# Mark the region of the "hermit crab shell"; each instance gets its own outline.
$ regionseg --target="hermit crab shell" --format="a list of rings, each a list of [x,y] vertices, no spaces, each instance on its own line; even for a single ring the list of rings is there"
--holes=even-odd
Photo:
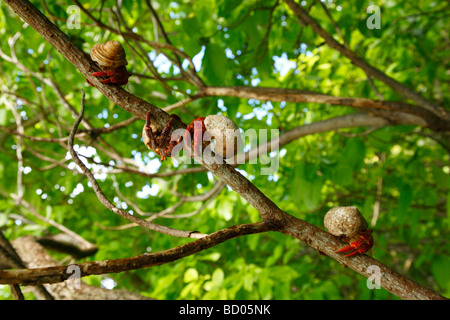
[[[343,236],[348,238],[352,238],[354,236],[359,232],[368,229],[368,223],[357,208],[353,206],[349,206],[347,207],[335,207],[328,211],[324,218],[324,225],[327,230],[332,234],[336,236]]]
[[[241,142],[241,137],[239,129],[237,125],[229,118],[225,116],[221,115],[210,115],[205,118],[204,123],[207,133],[211,135],[211,139],[215,139],[216,142],[214,150],[215,153],[220,155],[225,159],[235,156],[240,148]]]
[[[124,49],[120,42],[116,41],[107,41],[109,42],[96,44],[92,49],[90,54],[92,60],[98,64],[102,68],[116,68],[127,65],[126,54]]]
[[[150,143],[150,139],[147,134],[146,129],[146,125],[143,126],[142,134],[142,138],[144,143],[147,147],[147,148],[152,149],[148,146],[152,145]],[[152,130],[152,131],[156,136],[158,133],[158,128],[152,124],[150,124],[150,126]]]

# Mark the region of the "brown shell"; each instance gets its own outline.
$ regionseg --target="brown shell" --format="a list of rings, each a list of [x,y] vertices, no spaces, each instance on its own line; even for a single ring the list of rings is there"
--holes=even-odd
[[[355,236],[359,231],[367,230],[368,226],[368,223],[357,208],[353,206],[346,207],[335,207],[328,211],[324,218],[324,225],[327,230],[332,234],[336,236],[343,236],[347,238],[351,238]]]
[[[214,152],[226,159],[230,158],[235,156],[240,148],[241,142],[241,137],[238,126],[229,118],[225,116],[221,115],[210,115],[205,118],[204,123],[208,133],[210,134],[212,139],[215,139],[216,143],[214,150]]]
[[[116,68],[127,65],[126,54],[124,49],[120,42],[116,41],[107,41],[109,42],[96,44],[92,49],[90,54],[92,60],[98,64],[102,68]]]

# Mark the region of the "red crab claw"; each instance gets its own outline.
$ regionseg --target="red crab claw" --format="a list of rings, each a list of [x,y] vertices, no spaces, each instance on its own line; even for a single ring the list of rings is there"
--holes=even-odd
[[[206,131],[206,128],[204,123],[205,117],[200,117],[196,119],[187,127],[187,128],[184,135],[185,147],[189,148],[192,144],[192,140],[191,138],[193,134],[194,147],[194,151],[197,156],[201,155],[202,149],[203,135]]]
[[[122,86],[128,83],[128,78],[132,75],[126,70],[125,66],[123,66],[118,68],[110,70],[106,70],[92,73],[93,76],[100,77],[108,77],[107,79],[101,80],[100,81],[100,82],[108,84],[108,83],[112,84],[116,84],[120,86]],[[86,80],[92,87],[92,84],[86,79]]]
[[[334,252],[341,253],[348,253],[344,256],[347,257],[365,253],[371,249],[374,243],[374,242],[372,235],[371,236],[372,230],[366,230],[360,232],[356,241],[352,242],[351,242],[346,246]]]

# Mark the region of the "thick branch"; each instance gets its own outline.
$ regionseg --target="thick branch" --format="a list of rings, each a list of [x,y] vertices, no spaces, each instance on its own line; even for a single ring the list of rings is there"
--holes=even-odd
[[[245,163],[261,156],[277,150],[295,140],[308,135],[355,127],[367,127],[379,128],[390,125],[395,118],[396,124],[415,125],[420,124],[421,118],[398,112],[389,113],[387,118],[373,116],[363,113],[350,114],[323,120],[299,126],[283,133],[283,134],[253,148],[243,154],[239,154],[236,160],[237,164]]]
[[[281,232],[301,240],[324,254],[328,255],[366,277],[374,275],[371,271],[375,266],[379,270],[381,286],[400,297],[406,299],[447,299],[433,291],[418,284],[404,276],[395,272],[385,265],[366,255],[355,256],[349,259],[334,251],[342,247],[343,243],[325,231],[294,217],[290,216]],[[90,262],[77,264],[81,271],[81,277],[97,274],[115,273],[139,269],[163,264],[177,260],[209,248],[235,237],[270,231],[274,229],[269,225],[264,223],[255,223],[235,226],[222,230],[190,243],[164,251],[121,259]],[[63,282],[71,275],[66,273],[67,266],[58,266],[45,268],[10,270],[0,270],[0,284],[12,284],[33,285]]]
[[[141,255],[133,257],[121,259],[90,262],[77,264],[81,272],[80,277],[99,274],[115,273],[139,269],[159,265],[178,260],[185,257],[209,248],[228,240],[240,236],[270,231],[271,229],[266,223],[256,223],[254,224],[249,224],[234,226],[213,233],[200,239],[181,246],[159,252]],[[56,266],[52,267],[31,269],[9,270],[0,270],[0,283],[5,284],[14,284],[33,285],[62,282],[68,279],[71,275],[66,273],[67,266]]]
[[[450,130],[450,120],[444,120],[428,110],[406,103],[395,101],[386,101],[369,99],[365,98],[339,97],[324,94],[305,90],[259,87],[204,87],[201,92],[206,96],[230,96],[248,99],[254,99],[264,101],[282,101],[294,103],[316,103],[346,106],[367,111],[375,111],[380,110],[385,111],[402,112],[417,116],[426,121],[426,123],[416,123],[419,125],[426,126],[435,131],[446,131]]]

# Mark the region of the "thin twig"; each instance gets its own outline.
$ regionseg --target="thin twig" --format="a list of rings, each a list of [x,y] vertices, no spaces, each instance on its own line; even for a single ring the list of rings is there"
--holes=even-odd
[[[84,243],[85,247],[90,247],[93,245],[87,241],[82,237],[73,231],[69,229],[65,226],[60,224],[53,220],[48,218],[41,215],[35,207],[26,201],[22,198],[18,198],[16,194],[9,194],[9,195],[17,204],[22,206],[28,210],[33,216],[46,223],[52,226],[75,239],[80,243]],[[0,195],[6,198],[9,196],[6,192],[0,189]]]
[[[123,200],[135,210],[139,214],[143,216],[151,216],[145,220],[152,221],[158,218],[180,219],[183,218],[191,217],[203,211],[210,202],[217,197],[225,186],[220,180],[213,188],[204,194],[187,197],[180,195],[180,200],[173,205],[157,213],[152,213],[144,212],[137,207],[134,203],[122,195],[120,191],[116,182],[114,184],[116,192],[119,196]],[[205,201],[205,203],[200,207],[192,212],[179,214],[173,214],[177,208],[188,202],[196,202],[198,201]],[[105,226],[98,224],[96,225],[105,230],[122,230],[138,226],[133,223],[114,227]]]
[[[96,195],[100,202],[107,208],[113,212],[126,219],[146,228],[165,234],[179,237],[190,238],[200,238],[206,235],[196,232],[179,230],[160,225],[143,220],[131,214],[124,210],[118,208],[111,203],[104,194],[90,170],[89,170],[79,158],[73,147],[75,134],[84,114],[84,100],[85,94],[82,90],[81,105],[80,113],[75,122],[69,136],[68,143],[68,148],[74,162],[78,165],[89,180]]]
[[[322,37],[329,46],[335,49],[350,60],[354,65],[362,69],[369,75],[385,83],[398,93],[412,100],[424,109],[428,110],[444,120],[450,120],[450,114],[443,108],[426,99],[418,93],[392,78],[387,75],[378,69],[374,67],[358,56],[352,51],[337,41],[325,30],[320,26],[318,22],[314,19],[299,5],[293,0],[284,0],[297,17],[304,23],[312,27],[315,32]]]

